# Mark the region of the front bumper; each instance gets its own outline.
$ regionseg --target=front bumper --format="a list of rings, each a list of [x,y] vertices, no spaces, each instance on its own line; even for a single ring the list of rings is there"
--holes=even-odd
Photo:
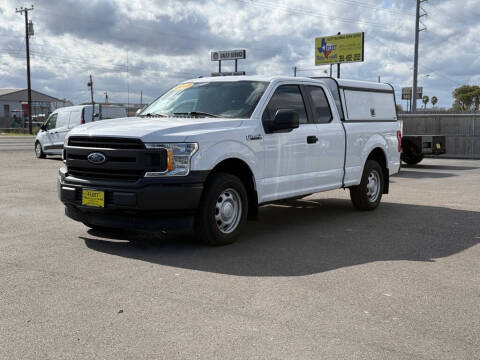
[[[203,190],[203,184],[209,172],[193,172],[188,176],[171,179],[166,178],[150,179],[143,178],[135,183],[130,183],[95,181],[78,179],[71,177],[64,170],[59,173],[58,185],[59,197],[66,207],[65,214],[74,220],[90,225],[135,230],[171,230],[191,227],[193,219],[199,204]],[[92,189],[104,191],[105,208],[97,208],[82,205],[82,189]]]

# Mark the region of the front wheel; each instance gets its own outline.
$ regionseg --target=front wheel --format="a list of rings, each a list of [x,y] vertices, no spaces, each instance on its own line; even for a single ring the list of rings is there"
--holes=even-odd
[[[384,180],[381,166],[375,160],[367,160],[363,173],[360,185],[356,186],[350,187],[350,194],[353,205],[360,210],[372,210],[378,207],[382,197],[384,186]]]
[[[246,222],[248,211],[248,198],[246,188],[240,179],[233,175],[225,173],[218,173],[207,183],[198,211],[195,221],[195,230],[198,237],[207,244],[216,246],[229,244],[234,242],[241,231]]]
[[[39,141],[38,140],[35,144],[35,154],[37,158],[45,158],[45,155],[42,149],[42,147]]]

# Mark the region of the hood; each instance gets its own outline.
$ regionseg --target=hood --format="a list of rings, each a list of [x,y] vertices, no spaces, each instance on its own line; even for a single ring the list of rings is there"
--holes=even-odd
[[[181,142],[185,140],[187,136],[193,136],[197,134],[227,130],[238,127],[242,124],[243,119],[207,118],[188,118],[174,117],[158,118],[154,117],[150,118],[130,117],[124,118],[92,122],[72,129],[69,135],[79,135],[140,138],[145,142]]]

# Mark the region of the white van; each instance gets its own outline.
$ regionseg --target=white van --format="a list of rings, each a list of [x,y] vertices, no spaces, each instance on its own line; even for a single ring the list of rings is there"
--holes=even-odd
[[[123,118],[127,117],[125,108],[118,106],[110,105],[94,104],[94,110],[92,105],[83,105],[59,108],[52,113],[41,127],[36,137],[35,144],[35,153],[38,158],[43,158],[47,155],[61,155],[66,134],[74,127],[93,121],[108,119]]]

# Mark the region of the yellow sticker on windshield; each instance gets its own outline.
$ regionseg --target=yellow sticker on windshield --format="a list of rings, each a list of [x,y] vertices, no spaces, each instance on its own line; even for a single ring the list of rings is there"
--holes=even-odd
[[[178,91],[180,91],[188,88],[194,85],[194,83],[183,83],[185,84],[180,84],[173,88],[173,90]]]

